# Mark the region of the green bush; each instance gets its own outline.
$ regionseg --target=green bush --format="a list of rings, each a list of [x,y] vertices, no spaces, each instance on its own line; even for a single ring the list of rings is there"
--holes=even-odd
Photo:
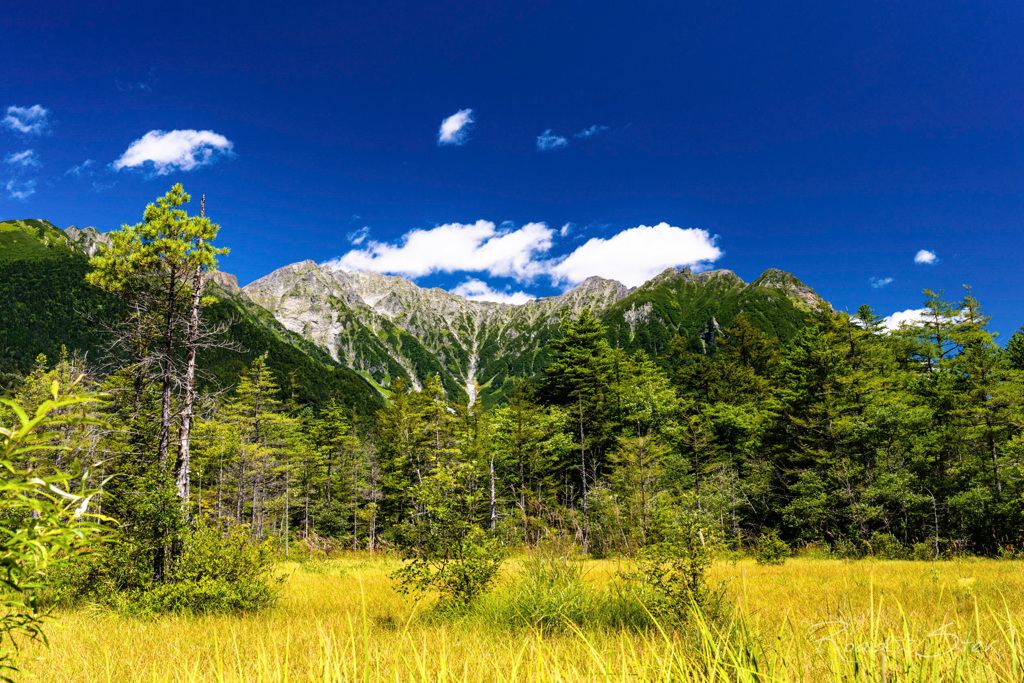
[[[675,625],[687,620],[692,610],[699,609],[713,616],[717,612],[722,592],[710,589],[707,583],[706,575],[711,563],[710,553],[705,541],[703,530],[694,520],[684,520],[682,525],[665,533],[665,540],[645,547],[637,554],[637,569],[632,572],[620,572],[620,576],[630,584],[632,591],[643,603],[658,623]]]
[[[192,614],[235,613],[259,610],[275,603],[281,579],[272,577],[273,553],[269,543],[258,544],[251,541],[246,527],[237,524],[223,531],[203,521],[181,536],[181,553],[173,560],[166,576],[158,581],[149,570],[148,553],[128,540],[111,538],[92,561],[72,568],[62,576],[62,597],[66,600],[91,599],[117,612],[132,615],[152,615],[166,612]]]
[[[402,529],[397,529],[396,537],[404,544],[405,564],[390,576],[398,582],[396,588],[400,593],[436,591],[441,595],[437,606],[441,611],[464,610],[489,589],[495,580],[505,556],[504,548],[498,539],[482,530],[477,522],[484,495],[483,489],[477,485],[472,466],[466,463],[447,463],[441,465],[425,479],[422,485],[414,487],[414,495],[428,513]]]
[[[791,553],[789,546],[781,538],[777,529],[766,529],[759,535],[755,558],[758,564],[765,565],[780,565],[784,563]]]

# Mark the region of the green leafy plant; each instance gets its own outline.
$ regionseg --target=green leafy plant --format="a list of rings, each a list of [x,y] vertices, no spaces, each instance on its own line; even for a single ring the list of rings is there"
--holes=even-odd
[[[778,530],[774,529],[766,529],[759,535],[755,558],[758,564],[765,565],[782,565],[789,556],[791,552],[789,547],[780,536]]]
[[[4,612],[0,617],[0,680],[12,681],[5,673],[18,672],[13,656],[19,646],[19,638],[46,642],[43,626],[47,613],[41,596],[49,587],[52,573],[73,561],[86,547],[99,530],[96,516],[87,512],[93,493],[82,488],[76,493],[69,492],[70,475],[37,473],[33,465],[42,452],[60,449],[51,430],[58,426],[87,420],[73,410],[61,416],[58,411],[98,400],[92,396],[84,395],[60,399],[60,384],[54,380],[50,389],[51,397],[42,403],[31,417],[17,402],[0,398],[0,403],[15,415],[13,427],[0,427],[0,598]]]
[[[707,574],[711,559],[702,528],[693,520],[684,520],[680,526],[665,530],[662,541],[648,545],[640,550],[636,559],[636,570],[629,572],[621,572],[620,576],[632,585],[634,592],[654,618],[663,624],[677,624],[686,621],[693,609],[700,609],[712,614],[716,611],[721,592],[713,590],[707,585]]]
[[[463,609],[471,604],[492,585],[503,562],[505,553],[500,541],[483,531],[477,523],[478,510],[483,500],[483,492],[475,484],[472,466],[464,463],[447,463],[441,465],[425,479],[422,485],[415,487],[414,495],[425,511],[406,533],[406,563],[392,574],[401,593],[435,591],[440,594],[439,609]]]

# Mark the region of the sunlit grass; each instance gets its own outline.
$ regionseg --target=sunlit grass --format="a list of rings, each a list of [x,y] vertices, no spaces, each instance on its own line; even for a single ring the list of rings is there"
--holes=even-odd
[[[363,556],[349,556],[306,568],[291,562],[280,566],[288,575],[280,603],[269,612],[239,617],[130,619],[85,608],[61,614],[49,626],[50,648],[33,645],[22,653],[28,681],[492,681],[847,680],[854,681],[1023,680],[1024,649],[1015,634],[1022,623],[1020,596],[1024,594],[1024,563],[1007,561],[890,562],[796,559],[778,567],[763,567],[748,561],[715,563],[709,576],[712,586],[724,581],[732,622],[694,624],[683,631],[638,633],[583,625],[545,634],[499,622],[493,611],[446,621],[429,617],[429,605],[395,594],[388,577],[393,561]],[[597,591],[606,590],[620,565],[614,561],[587,561],[585,578]],[[506,572],[506,584],[517,569],[513,561]]]

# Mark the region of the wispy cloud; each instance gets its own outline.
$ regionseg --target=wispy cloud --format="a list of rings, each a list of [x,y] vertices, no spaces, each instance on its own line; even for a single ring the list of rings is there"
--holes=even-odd
[[[567,138],[552,133],[552,129],[548,129],[536,137],[536,146],[538,151],[552,151],[563,148],[568,146],[569,142]]]
[[[28,199],[31,195],[35,193],[36,180],[19,181],[15,179],[10,179],[5,186],[10,198],[24,201]]]
[[[104,182],[95,181],[92,183],[93,191],[100,194],[116,186],[116,181]]]
[[[346,238],[348,242],[354,245],[361,245],[365,240],[369,233],[369,226],[365,226],[357,230],[346,234]]]
[[[584,139],[596,136],[610,129],[606,126],[596,124],[574,134],[574,137],[578,139]]]
[[[574,223],[570,222],[563,225],[559,232],[560,237],[567,237],[576,227]]]
[[[9,106],[5,117],[0,121],[7,129],[26,135],[41,135],[49,130],[49,110],[37,104],[30,107]]]
[[[673,227],[664,222],[653,226],[640,226],[622,231],[608,239],[592,238],[549,269],[552,279],[559,283],[576,284],[593,275],[617,280],[630,287],[639,286],[667,268],[685,266],[703,269],[723,255],[716,243],[718,239],[702,229]]]
[[[885,277],[881,278],[877,277],[870,277],[869,280],[870,286],[875,289],[881,289],[894,282],[894,277]]]
[[[536,297],[525,292],[497,291],[493,289],[486,283],[478,279],[470,279],[455,287],[451,292],[452,293],[470,300],[479,301],[485,301],[516,305],[523,304],[536,298]]]
[[[167,131],[153,130],[131,144],[128,148],[112,165],[115,170],[144,167],[148,164],[152,165],[156,175],[166,175],[175,171],[189,171],[213,163],[219,156],[233,153],[233,143],[224,136],[209,130],[200,131],[188,129]]]
[[[938,262],[938,258],[935,252],[929,250],[921,249],[916,254],[914,258],[914,263],[921,265],[932,265]]]
[[[542,267],[536,256],[547,252],[552,246],[553,231],[542,223],[529,223],[517,229],[504,226],[498,228],[493,222],[481,220],[471,224],[450,223],[427,230],[414,230],[404,235],[399,245],[370,241],[364,249],[350,251],[343,256],[328,262],[332,268],[346,270],[366,270],[385,273],[394,273],[414,278],[439,272],[485,272],[494,277],[512,277],[519,281],[529,280],[542,272]]]
[[[69,175],[78,178],[84,175],[92,175],[92,168],[96,162],[90,158],[78,165],[74,166],[66,171],[64,175]]]
[[[444,119],[441,124],[439,130],[437,140],[437,145],[462,145],[466,143],[470,132],[475,121],[474,111],[471,109],[463,109]]]
[[[148,73],[144,79],[134,78],[130,78],[122,79],[120,75],[115,75],[115,84],[119,92],[134,92],[132,91],[146,92],[150,91],[155,80],[155,67],[150,69]]]
[[[16,166],[25,167],[37,167],[41,165],[38,157],[32,148],[20,152],[7,154],[5,158],[6,163]]]

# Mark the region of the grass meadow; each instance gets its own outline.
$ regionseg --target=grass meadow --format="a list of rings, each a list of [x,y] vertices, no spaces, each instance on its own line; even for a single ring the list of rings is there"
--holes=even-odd
[[[270,611],[246,616],[128,618],[86,608],[58,613],[48,628],[50,647],[30,643],[22,651],[23,680],[48,682],[313,681],[883,681],[1024,681],[1024,649],[1018,636],[1024,598],[1024,561],[970,559],[930,562],[793,558],[781,566],[760,566],[749,560],[714,562],[708,578],[712,585],[724,584],[723,616],[711,622],[695,615],[683,629],[617,629],[584,622],[549,631],[509,624],[506,600],[521,560],[508,562],[503,580],[470,615],[442,619],[432,614],[429,603],[395,593],[387,574],[399,565],[388,558],[354,555],[325,561],[280,564],[286,577],[279,603]],[[614,589],[619,563],[613,560],[584,561],[584,578],[595,596]]]

